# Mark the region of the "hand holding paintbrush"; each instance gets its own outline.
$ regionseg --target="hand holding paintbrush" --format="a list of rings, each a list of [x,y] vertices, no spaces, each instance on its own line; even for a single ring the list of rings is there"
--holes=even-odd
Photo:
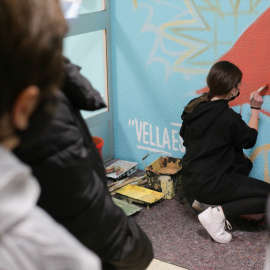
[[[260,110],[263,103],[263,100],[260,94],[261,91],[267,87],[267,85],[264,86],[260,88],[256,91],[252,92],[250,96],[250,105],[251,109],[253,109]]]

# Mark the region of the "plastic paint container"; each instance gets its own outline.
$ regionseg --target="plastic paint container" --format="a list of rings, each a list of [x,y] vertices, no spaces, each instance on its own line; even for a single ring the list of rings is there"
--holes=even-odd
[[[92,137],[93,141],[97,148],[102,158],[102,149],[104,144],[104,140],[102,138],[98,137]]]

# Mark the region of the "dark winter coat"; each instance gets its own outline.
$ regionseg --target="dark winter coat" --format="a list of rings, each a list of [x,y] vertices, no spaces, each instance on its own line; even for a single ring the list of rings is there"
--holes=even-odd
[[[247,176],[252,167],[252,162],[248,159],[244,157],[243,150],[254,146],[257,138],[257,131],[249,126],[242,120],[241,115],[229,108],[228,101],[224,100],[218,100],[214,101],[201,103],[190,113],[183,112],[182,117],[183,123],[180,131],[180,135],[183,139],[186,152],[182,160],[182,178],[187,196],[202,202],[211,203],[224,199],[228,195],[232,193],[236,188],[242,184],[241,180],[237,176],[237,172]],[[209,199],[206,202],[205,198]]]
[[[38,204],[43,208],[56,220],[63,225],[86,246],[98,254],[104,263],[104,269],[117,269],[140,270],[145,269],[153,258],[152,244],[134,220],[127,218],[123,211],[114,204],[107,189],[107,181],[103,163],[98,151],[92,140],[91,136],[79,110],[94,110],[105,107],[101,96],[79,72],[79,68],[71,63],[66,63],[66,76],[63,87],[63,92],[59,93],[57,110],[54,118],[46,132],[36,144],[27,150],[16,149],[15,153],[26,163],[30,165],[41,186],[41,194]]]

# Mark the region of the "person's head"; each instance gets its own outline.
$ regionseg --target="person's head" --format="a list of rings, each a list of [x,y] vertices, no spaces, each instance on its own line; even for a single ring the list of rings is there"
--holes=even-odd
[[[62,53],[63,39],[67,29],[66,23],[58,0],[0,0],[0,144],[10,136],[16,135],[18,130],[22,131],[28,128],[30,117],[46,99],[52,97],[58,88],[62,78]]]
[[[237,66],[230,62],[226,61],[219,61],[212,66],[207,77],[207,84],[209,88],[209,92],[208,95],[209,99],[213,98],[214,97],[226,97],[230,98],[232,96],[236,96],[238,92],[239,92],[238,87],[241,82],[242,78],[242,72]]]
[[[240,84],[242,79],[242,72],[237,66],[232,63],[228,61],[219,61],[212,66],[208,74],[207,79],[207,84],[210,92],[205,93],[201,96],[193,100],[186,106],[184,111],[187,113],[191,112],[195,109],[197,105],[203,102],[211,101],[213,99],[225,99],[229,101],[232,100],[240,94],[239,89]]]

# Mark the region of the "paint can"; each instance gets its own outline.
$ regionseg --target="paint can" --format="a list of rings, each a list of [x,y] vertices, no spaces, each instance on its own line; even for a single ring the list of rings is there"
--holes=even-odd
[[[174,197],[177,192],[182,189],[181,174],[182,165],[181,164],[181,159],[177,158],[169,157],[165,156],[161,156],[149,165],[145,167],[146,174],[148,178],[148,184],[149,188],[160,192],[164,193],[166,199],[170,199]],[[150,155],[148,154],[143,160]]]

